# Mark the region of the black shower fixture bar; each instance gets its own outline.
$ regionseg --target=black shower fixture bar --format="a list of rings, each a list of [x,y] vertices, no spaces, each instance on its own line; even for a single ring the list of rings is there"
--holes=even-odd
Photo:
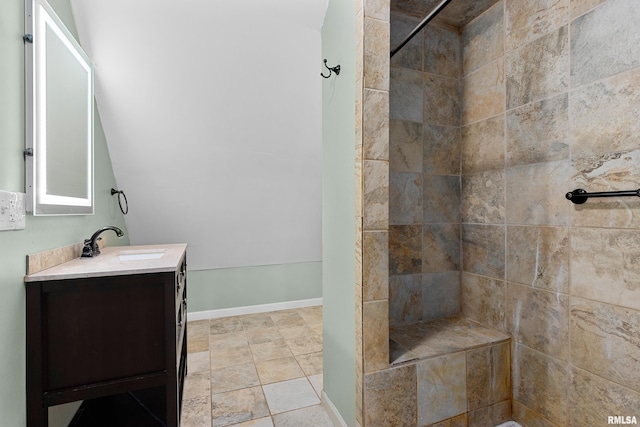
[[[333,72],[337,75],[336,76],[340,74],[340,66],[339,64],[334,67],[331,67],[327,66],[327,59],[324,59],[324,63],[325,67],[329,70],[329,74],[325,76],[322,72],[321,75],[324,78],[328,78],[330,77],[332,72]]]
[[[434,18],[449,4],[451,0],[443,0],[430,12],[426,16],[405,38],[396,48],[392,49],[390,53],[390,57],[392,57],[399,51],[417,34]]]
[[[565,197],[567,199],[575,204],[582,204],[586,202],[588,198],[593,197],[615,197],[636,196],[640,197],[640,189],[632,191],[620,191],[598,192],[589,193],[582,189],[577,189],[573,191],[566,193]]]

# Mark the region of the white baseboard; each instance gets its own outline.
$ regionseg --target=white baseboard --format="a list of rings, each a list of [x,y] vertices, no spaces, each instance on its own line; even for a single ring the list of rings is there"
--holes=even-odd
[[[335,427],[348,427],[347,423],[344,420],[331,400],[326,393],[322,390],[321,397],[321,402],[326,411]]]
[[[189,321],[204,320],[249,314],[260,313],[290,309],[318,306],[322,306],[322,298],[315,298],[311,299],[301,300],[257,305],[238,307],[187,313],[187,320]]]

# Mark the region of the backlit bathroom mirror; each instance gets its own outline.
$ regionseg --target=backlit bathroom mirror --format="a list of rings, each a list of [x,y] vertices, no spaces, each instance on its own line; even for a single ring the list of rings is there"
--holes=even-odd
[[[46,0],[25,0],[26,111],[26,176],[27,210],[36,215],[66,215],[93,214],[93,84],[93,69],[89,58]]]

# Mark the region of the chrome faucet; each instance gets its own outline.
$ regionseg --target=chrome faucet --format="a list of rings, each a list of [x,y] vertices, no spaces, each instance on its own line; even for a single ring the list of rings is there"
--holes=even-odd
[[[101,233],[108,230],[113,230],[119,238],[123,238],[124,234],[121,229],[114,226],[108,226],[102,228],[98,230],[92,235],[90,239],[84,239],[84,245],[81,257],[92,257],[96,256],[100,254],[100,250],[97,241]]]

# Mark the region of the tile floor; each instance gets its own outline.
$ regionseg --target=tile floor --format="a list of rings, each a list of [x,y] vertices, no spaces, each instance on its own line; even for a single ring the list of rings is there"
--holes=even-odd
[[[188,373],[185,383],[181,427],[216,427],[225,426],[248,427],[334,427],[320,402],[322,386],[322,307],[312,307],[191,322],[188,323]]]

